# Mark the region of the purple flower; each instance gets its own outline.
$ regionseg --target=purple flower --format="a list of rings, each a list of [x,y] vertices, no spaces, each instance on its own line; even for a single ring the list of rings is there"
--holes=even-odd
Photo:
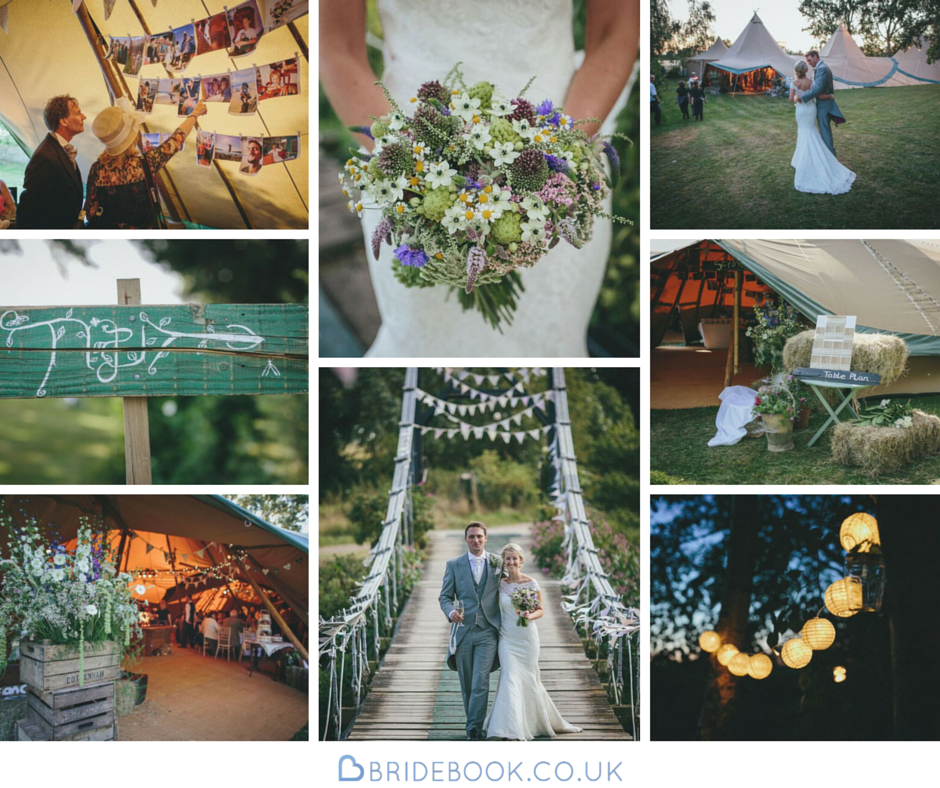
[[[403,244],[394,250],[394,257],[403,265],[417,267],[423,267],[428,261],[428,256],[423,250],[417,249],[413,249],[405,244]]]
[[[381,245],[383,242],[391,243],[392,224],[388,218],[383,217],[373,233],[371,240],[371,246],[375,259],[379,259]]]
[[[620,160],[619,155],[614,147],[609,140],[605,140],[603,150],[604,153],[608,158],[613,171],[619,171],[620,165]]]
[[[470,249],[467,259],[467,282],[465,290],[468,295],[472,292],[475,282],[478,276],[482,271],[487,261],[486,255],[483,249],[478,246],[475,246]]]
[[[349,129],[354,132],[363,134],[371,139],[374,139],[374,137],[369,126],[353,126]]]
[[[566,173],[568,172],[568,163],[565,159],[549,154],[545,154],[545,159],[549,167],[549,169],[555,172]]]
[[[536,111],[537,114],[545,116],[550,115],[554,109],[553,104],[551,100],[546,99],[542,103],[537,106]]]

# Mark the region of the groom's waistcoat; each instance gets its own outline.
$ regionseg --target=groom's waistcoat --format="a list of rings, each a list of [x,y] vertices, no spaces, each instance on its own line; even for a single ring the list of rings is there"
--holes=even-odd
[[[491,580],[488,562],[484,561],[483,569],[480,574],[480,582],[474,582],[474,587],[477,593],[478,598],[482,600],[488,584]],[[474,625],[475,628],[485,628],[490,626],[483,609],[482,604],[477,607]],[[471,577],[472,575],[472,566],[471,568]]]

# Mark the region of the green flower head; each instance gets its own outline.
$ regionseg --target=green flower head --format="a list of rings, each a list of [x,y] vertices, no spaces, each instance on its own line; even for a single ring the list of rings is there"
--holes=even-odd
[[[387,122],[380,120],[376,120],[371,124],[370,131],[374,139],[384,136],[390,132],[390,128]]]
[[[491,106],[491,101],[494,90],[494,86],[490,83],[485,81],[480,81],[475,84],[469,89],[468,94],[471,99],[476,98],[480,99],[480,109],[489,109]]]
[[[423,203],[424,211],[426,216],[433,221],[439,222],[443,219],[446,212],[453,204],[456,198],[455,194],[445,187],[440,187],[430,191],[425,195]]]
[[[502,245],[507,245],[520,240],[522,235],[520,214],[508,211],[505,212],[491,224],[491,238],[498,243]]]
[[[490,127],[490,135],[494,141],[502,143],[515,143],[521,141],[521,137],[514,130],[511,123],[504,118],[498,118],[493,121]]]

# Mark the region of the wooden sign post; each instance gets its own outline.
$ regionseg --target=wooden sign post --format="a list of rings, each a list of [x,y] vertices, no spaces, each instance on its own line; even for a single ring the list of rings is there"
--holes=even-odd
[[[0,307],[0,398],[91,397],[123,397],[128,484],[150,484],[149,430],[145,398],[155,396],[257,395],[306,393],[309,387],[308,307],[304,305],[181,304],[141,306],[139,280],[118,280],[118,306]]]

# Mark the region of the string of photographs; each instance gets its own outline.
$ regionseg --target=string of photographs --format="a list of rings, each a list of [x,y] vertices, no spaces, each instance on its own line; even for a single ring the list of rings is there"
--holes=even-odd
[[[112,38],[107,55],[121,66],[125,75],[138,76],[143,65],[162,64],[172,72],[184,72],[195,57],[215,51],[225,50],[230,58],[243,57],[253,52],[263,35],[287,24],[308,13],[308,0],[261,0],[248,0],[232,8],[198,21],[194,21],[168,31],[147,36],[128,36]],[[104,0],[105,19],[109,18],[114,5],[114,0]]]
[[[291,136],[243,136],[219,134],[215,132],[196,129],[196,156],[198,165],[208,168],[216,161],[239,162],[239,172],[244,175],[254,176],[265,166],[284,163],[299,158],[301,145],[299,132]],[[144,149],[149,150],[147,137],[152,138],[164,135],[144,134]]]
[[[475,404],[461,404],[440,399],[420,389],[416,389],[416,396],[419,401],[435,410],[435,415],[448,413],[452,416],[456,415],[463,416],[492,411],[497,407],[515,407],[519,405],[524,407],[543,408],[546,401],[553,400],[555,392],[549,391],[531,395],[517,396],[508,393],[496,396],[483,395],[487,398]]]
[[[138,85],[137,110],[151,115],[154,105],[176,106],[178,116],[189,116],[199,102],[228,104],[228,114],[240,116],[251,116],[256,113],[261,100],[300,95],[299,60],[296,56],[290,59],[220,74],[178,78],[140,77]]]

